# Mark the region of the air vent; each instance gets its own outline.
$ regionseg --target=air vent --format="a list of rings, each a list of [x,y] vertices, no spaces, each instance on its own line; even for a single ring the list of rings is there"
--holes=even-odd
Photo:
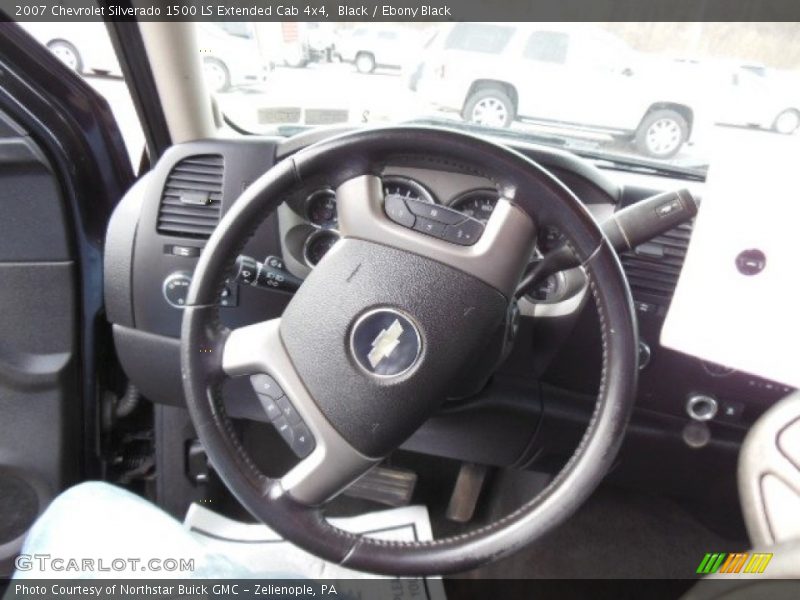
[[[199,155],[184,159],[174,166],[167,179],[164,189],[159,210],[157,228],[158,232],[175,236],[208,239],[219,221],[221,209],[224,164],[222,155]]]
[[[671,301],[685,258],[692,231],[692,222],[681,225],[628,252],[622,253],[621,260],[635,300],[666,305]]]

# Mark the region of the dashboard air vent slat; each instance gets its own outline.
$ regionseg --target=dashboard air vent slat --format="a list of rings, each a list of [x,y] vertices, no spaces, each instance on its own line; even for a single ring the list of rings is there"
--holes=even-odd
[[[165,184],[159,209],[157,228],[158,232],[179,237],[208,238],[218,223],[221,214],[224,162],[222,155],[201,155],[183,159],[172,168]]]
[[[692,231],[692,223],[685,223],[630,251],[621,254],[621,261],[629,282],[635,300],[668,305],[672,298],[686,255]]]

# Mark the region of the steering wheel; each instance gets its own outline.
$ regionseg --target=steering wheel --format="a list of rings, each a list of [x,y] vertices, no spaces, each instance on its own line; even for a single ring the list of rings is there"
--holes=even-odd
[[[354,569],[404,576],[446,573],[469,569],[508,554],[548,532],[573,513],[601,481],[619,449],[635,395],[637,368],[637,334],[630,292],[617,257],[591,216],[568,188],[538,164],[516,152],[470,135],[432,128],[402,127],[359,131],[319,142],[280,162],[247,188],[226,214],[202,251],[188,295],[182,323],[181,356],[185,397],[193,424],[214,468],[231,491],[251,513],[293,543],[318,556]],[[584,267],[599,314],[603,356],[599,395],[590,424],[572,458],[544,491],[510,515],[469,533],[428,542],[382,541],[345,532],[328,524],[323,515],[324,504],[402,443],[438,408],[449,388],[480,355],[489,336],[503,323],[515,288],[532,253],[537,226],[553,226],[563,233]],[[235,259],[255,229],[297,185],[323,177],[334,185],[342,238],[308,276],[280,318],[230,330],[219,324],[218,298]],[[459,227],[432,232],[420,206],[385,203],[379,175],[386,164],[409,157],[425,157],[440,168],[472,173],[492,180],[501,198],[482,232],[471,230],[469,240],[460,239]],[[240,444],[224,408],[220,389],[225,378],[249,375],[268,415],[301,460],[280,479],[266,478]],[[427,216],[454,220],[450,213]],[[411,220],[404,209],[418,212]]]

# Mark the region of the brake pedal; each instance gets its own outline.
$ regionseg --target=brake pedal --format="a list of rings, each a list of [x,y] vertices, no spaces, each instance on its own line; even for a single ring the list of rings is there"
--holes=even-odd
[[[450,520],[461,523],[468,523],[474,515],[477,504],[488,470],[486,466],[472,463],[462,463],[445,516]]]
[[[410,502],[417,482],[417,474],[409,470],[399,469],[380,466],[376,466],[350,485],[343,493],[346,496],[363,499],[395,507],[407,506]]]

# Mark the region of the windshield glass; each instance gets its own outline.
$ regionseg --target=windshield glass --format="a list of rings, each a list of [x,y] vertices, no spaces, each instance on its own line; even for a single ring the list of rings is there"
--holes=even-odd
[[[717,148],[752,148],[769,144],[771,137],[795,133],[800,123],[800,50],[794,40],[800,26],[795,23],[607,23],[585,24],[533,23],[199,23],[198,38],[206,78],[228,120],[249,132],[289,135],[308,128],[336,124],[379,124],[406,123],[441,124],[560,147],[593,156],[703,174]]]

